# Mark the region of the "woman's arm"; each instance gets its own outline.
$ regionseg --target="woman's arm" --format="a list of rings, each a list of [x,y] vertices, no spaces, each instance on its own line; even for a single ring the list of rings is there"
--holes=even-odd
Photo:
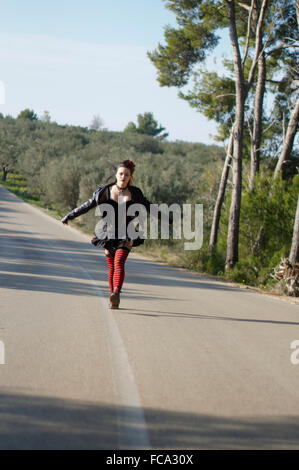
[[[88,200],[68,213],[68,214],[61,219],[62,224],[67,224],[69,220],[72,220],[77,217],[85,213],[86,213],[93,208],[99,203],[99,199],[101,195],[103,190],[106,187],[101,187],[96,191],[94,192],[92,197]]]

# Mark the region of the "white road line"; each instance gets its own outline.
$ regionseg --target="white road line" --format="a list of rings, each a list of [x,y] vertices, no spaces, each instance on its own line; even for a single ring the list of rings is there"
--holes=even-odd
[[[148,449],[151,447],[139,393],[133,371],[130,364],[126,349],[121,336],[117,323],[113,314],[107,307],[107,302],[103,297],[103,293],[96,283],[85,269],[86,274],[94,284],[94,288],[97,292],[104,311],[105,317],[110,333],[109,341],[110,353],[112,364],[113,376],[120,404],[117,408],[118,432],[118,440],[120,449],[139,449]]]
[[[105,299],[102,291],[87,270],[74,261],[68,254],[62,252],[63,255],[68,258],[71,263],[83,272],[84,276],[88,278],[92,283],[94,289],[97,293],[103,310],[110,334],[108,340],[112,365],[113,378],[118,398],[120,403],[117,410],[118,444],[120,449],[151,449],[150,441],[146,426],[146,422],[142,407],[139,393],[133,371],[130,364],[126,349],[121,336],[117,323],[111,310],[108,310],[108,305]],[[49,241],[41,238],[43,240],[53,248],[56,248]]]

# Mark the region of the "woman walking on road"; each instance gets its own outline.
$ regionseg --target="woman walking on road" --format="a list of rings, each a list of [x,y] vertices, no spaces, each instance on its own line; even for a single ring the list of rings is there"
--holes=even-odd
[[[97,224],[95,236],[91,242],[96,246],[104,248],[108,267],[108,279],[110,290],[110,302],[109,307],[116,310],[119,306],[121,289],[124,281],[125,273],[125,262],[133,246],[137,246],[145,242],[142,238],[133,239],[128,236],[127,231],[128,224],[137,217],[128,216],[127,211],[130,205],[137,203],[143,205],[149,213],[150,207],[150,203],[144,196],[141,190],[137,187],[133,185],[133,175],[135,166],[132,160],[125,160],[117,165],[115,169],[115,181],[100,187],[95,191],[90,199],[70,212],[60,221],[64,224],[98,206],[101,215],[107,211],[107,205],[114,210],[114,215],[112,225],[106,222]],[[121,209],[125,215],[120,225],[118,214]]]

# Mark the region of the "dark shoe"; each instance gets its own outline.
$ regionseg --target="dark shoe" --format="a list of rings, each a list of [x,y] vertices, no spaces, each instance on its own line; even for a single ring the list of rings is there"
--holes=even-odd
[[[117,309],[119,308],[120,298],[119,293],[112,293],[109,298],[110,302],[109,308],[113,309]]]

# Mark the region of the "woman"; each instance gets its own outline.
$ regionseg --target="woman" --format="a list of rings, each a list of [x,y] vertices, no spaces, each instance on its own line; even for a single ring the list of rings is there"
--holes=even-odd
[[[107,208],[112,207],[114,211],[113,227],[112,228],[113,236],[111,236],[111,226],[106,222],[97,224],[95,236],[91,242],[96,246],[104,248],[108,267],[108,279],[110,290],[110,302],[109,307],[116,310],[119,306],[120,300],[120,294],[124,279],[125,273],[125,262],[133,246],[138,246],[144,242],[143,238],[131,239],[123,229],[127,229],[128,225],[135,217],[127,215],[127,209],[131,204],[136,203],[143,205],[148,212],[150,209],[150,203],[144,196],[141,190],[133,185],[133,175],[135,166],[132,160],[125,160],[117,165],[115,169],[115,182],[101,186],[94,192],[92,198],[70,212],[60,221],[64,224],[98,206],[101,215],[107,214]],[[121,213],[125,214],[120,227],[118,221],[118,212],[124,208],[126,210]],[[120,204],[125,204],[125,206],[120,207]]]

